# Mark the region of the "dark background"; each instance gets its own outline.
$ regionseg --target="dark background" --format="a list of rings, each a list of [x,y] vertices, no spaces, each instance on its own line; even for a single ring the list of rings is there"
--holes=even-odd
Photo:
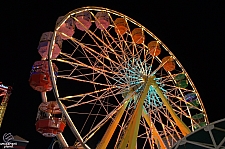
[[[185,1],[179,2],[141,0],[133,1],[120,1],[116,0],[106,1],[95,0],[91,1],[83,0],[64,1],[57,0],[42,0],[38,2],[34,1],[12,1],[2,2],[0,7],[1,17],[0,34],[1,38],[0,43],[0,80],[5,85],[13,86],[13,93],[10,98],[9,104],[6,111],[0,133],[0,139],[3,133],[11,133],[14,135],[18,135],[29,141],[28,149],[47,149],[52,139],[42,137],[35,129],[35,121],[38,107],[41,102],[40,94],[32,89],[29,85],[28,80],[31,67],[36,60],[41,60],[37,50],[38,43],[42,33],[48,31],[53,31],[55,23],[58,17],[64,15],[70,11],[77,8],[87,6],[97,6],[104,7],[118,11],[132,18],[142,24],[156,35],[159,39],[163,41],[180,61],[188,73],[195,85],[203,101],[210,122],[225,118],[224,105],[225,101],[224,94],[225,75],[224,66],[224,56],[225,13],[224,6],[225,2],[221,1]]]

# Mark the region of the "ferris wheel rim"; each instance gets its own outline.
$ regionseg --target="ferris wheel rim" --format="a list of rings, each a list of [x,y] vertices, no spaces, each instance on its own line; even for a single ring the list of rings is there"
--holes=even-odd
[[[52,60],[51,58],[54,41],[55,41],[56,33],[59,28],[65,21],[69,16],[75,13],[77,13],[81,11],[88,10],[96,10],[100,11],[104,10],[104,11],[116,13],[119,15],[125,16],[126,18],[127,19],[132,21],[130,22],[135,22],[137,26],[141,27],[144,30],[151,36],[161,44],[164,48],[176,61],[179,66],[185,74],[188,80],[194,89],[194,90],[197,94],[198,98],[200,99],[200,97],[197,90],[194,85],[188,74],[176,57],[173,54],[166,46],[162,41],[158,39],[155,35],[146,28],[134,20],[122,14],[112,10],[100,7],[82,7],[84,8],[79,8],[74,10],[70,12],[66,15],[64,17],[61,22],[57,25],[56,26],[54,33],[52,37],[51,44],[50,43],[51,49],[48,55],[49,64],[50,74],[53,86],[53,90],[56,97],[56,99],[58,102],[59,104],[60,98],[59,100],[59,95],[56,83],[55,82],[55,78],[51,76],[55,76],[53,74],[54,71],[52,67]],[[200,101],[199,99],[201,106],[202,110],[203,108],[204,113],[206,113],[203,105],[201,99]],[[206,116],[207,121],[208,123],[207,114]]]

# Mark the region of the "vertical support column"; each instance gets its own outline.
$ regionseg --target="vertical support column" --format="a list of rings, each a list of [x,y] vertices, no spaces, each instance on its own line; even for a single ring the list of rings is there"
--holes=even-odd
[[[150,78],[145,77],[147,78],[144,78],[146,82],[145,86],[143,90],[142,94],[141,94],[133,114],[127,128],[121,142],[120,143],[118,148],[120,149],[124,149],[128,147],[130,149],[135,149],[136,145],[138,132],[139,128],[140,122],[142,111],[144,100],[145,100],[150,86],[152,81],[152,80],[151,76]]]
[[[191,132],[190,130],[182,120],[178,117],[169,103],[159,87],[155,81],[152,81],[152,85],[155,89],[155,90],[160,97],[163,103],[166,107],[172,117],[181,131],[184,136],[185,136]]]

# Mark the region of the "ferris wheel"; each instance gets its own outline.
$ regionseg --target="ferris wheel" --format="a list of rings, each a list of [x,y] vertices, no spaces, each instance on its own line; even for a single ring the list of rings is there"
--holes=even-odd
[[[199,128],[208,124],[207,116],[202,102],[196,88],[182,65],[165,44],[150,31],[139,23],[123,14],[109,9],[97,7],[84,7],[72,11],[57,20],[54,32],[49,32],[43,33],[38,48],[43,60],[35,62],[31,73],[30,84],[36,90],[42,92],[42,96],[43,102],[39,108],[38,120],[45,118],[45,124],[48,123],[46,119],[62,112],[62,119],[55,118],[54,121],[60,121],[60,126],[54,131],[46,131],[43,133],[43,129],[37,129],[46,136],[63,135],[63,131],[66,121],[76,138],[74,145],[75,147],[106,149],[104,148],[118,148],[122,149],[127,148],[169,148],[182,138],[191,132]],[[52,88],[55,95],[56,102],[52,101],[48,102],[48,93]],[[36,126],[40,128],[43,121],[38,121]],[[89,142],[94,143],[94,146],[90,146]],[[64,143],[64,148],[69,146]],[[60,140],[65,143],[65,139]]]

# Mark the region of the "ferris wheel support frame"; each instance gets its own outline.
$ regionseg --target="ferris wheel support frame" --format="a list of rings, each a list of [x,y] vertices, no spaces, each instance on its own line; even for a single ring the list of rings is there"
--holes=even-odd
[[[129,142],[129,147],[130,149],[134,149],[136,145],[136,140],[138,133],[140,121],[142,112],[143,104],[148,92],[149,88],[151,84],[151,77],[147,78],[147,77],[142,78],[146,81],[145,84],[144,90],[143,90],[142,94],[141,94],[137,104],[136,109],[135,109],[131,119],[126,130],[122,140],[120,143],[118,148],[121,149],[127,148],[126,147]]]
[[[155,89],[157,93],[160,97],[163,103],[166,107],[169,112],[178,126],[184,136],[185,136],[190,133],[192,132],[190,130],[186,125],[176,114],[173,109],[168,102],[166,98],[163,94],[161,90],[157,84],[153,79],[152,81],[152,85]]]
[[[113,120],[113,121],[106,131],[103,137],[102,138],[102,139],[96,148],[97,149],[105,149],[107,146],[117,126],[124,112],[127,107],[128,104],[132,99],[135,94],[135,91],[131,90],[130,90],[128,94],[125,98],[123,103],[116,112],[117,113],[114,119]]]

